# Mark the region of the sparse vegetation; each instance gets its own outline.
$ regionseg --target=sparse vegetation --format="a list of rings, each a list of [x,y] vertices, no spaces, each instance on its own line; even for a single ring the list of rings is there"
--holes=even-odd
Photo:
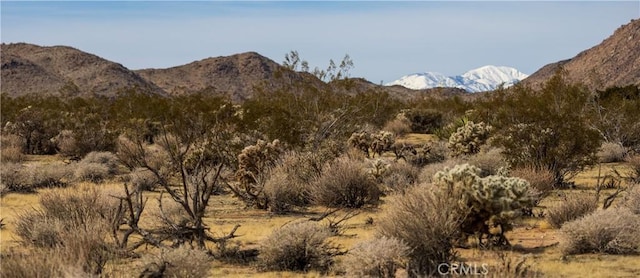
[[[567,196],[560,202],[546,211],[546,216],[547,222],[556,228],[560,228],[565,223],[577,219],[593,212],[597,209],[597,201],[593,195],[587,194],[581,194],[576,196]]]
[[[606,253],[609,254],[638,254],[640,251],[640,235],[638,231],[640,228],[640,216],[626,209],[608,209],[606,210],[598,210],[586,216],[567,223],[560,230],[563,238],[560,248],[564,254]]]
[[[260,244],[260,253],[258,258],[261,269],[268,270],[287,270],[302,271],[306,272],[312,270],[323,272],[327,272],[330,266],[334,263],[333,258],[337,253],[336,247],[331,244],[328,240],[331,234],[328,229],[313,222],[296,222],[287,225],[275,230],[266,238]]]

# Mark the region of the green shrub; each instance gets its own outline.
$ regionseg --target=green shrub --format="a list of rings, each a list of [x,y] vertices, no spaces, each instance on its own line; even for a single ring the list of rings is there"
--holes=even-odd
[[[455,258],[454,243],[459,237],[459,229],[463,216],[456,203],[451,200],[446,192],[428,185],[421,185],[409,188],[403,193],[392,196],[388,200],[389,206],[377,222],[378,232],[383,236],[400,240],[410,247],[409,260],[407,271],[410,276],[417,277],[436,274],[438,265],[443,262],[451,262]]]
[[[367,205],[377,205],[381,196],[382,192],[375,180],[365,170],[364,165],[360,162],[345,157],[341,157],[324,165],[321,175],[311,183],[311,195],[315,204],[330,207],[335,207],[358,208]]]
[[[640,219],[640,215],[634,214],[626,209],[608,209],[606,210],[599,210],[586,216],[564,224],[560,231],[562,238],[560,245],[563,254],[582,254],[593,253],[620,254],[636,254],[640,253]]]
[[[304,271],[316,270],[322,272],[327,272],[329,268],[333,263],[333,258],[336,250],[328,241],[331,234],[329,230],[325,227],[321,226],[316,223],[307,221],[291,223],[275,230],[260,243],[258,260],[261,269],[279,271],[283,270]]]
[[[346,275],[350,277],[396,277],[396,270],[400,267],[406,266],[406,259],[410,252],[410,247],[403,243],[402,241],[395,238],[382,237],[356,243],[352,249],[350,249],[342,262],[343,266],[346,271]]]
[[[406,118],[410,121],[411,125],[411,131],[415,133],[419,133],[430,134],[435,132],[435,131],[443,126],[443,115],[441,112],[431,109],[410,109],[406,114]]]
[[[595,211],[597,207],[597,203],[594,196],[586,194],[581,194],[577,196],[566,197],[561,202],[546,210],[546,220],[552,227],[559,228],[565,223],[582,217]]]

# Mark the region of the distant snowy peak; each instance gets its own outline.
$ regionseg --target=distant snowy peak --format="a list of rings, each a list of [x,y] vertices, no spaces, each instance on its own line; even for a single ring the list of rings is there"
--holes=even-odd
[[[460,88],[470,92],[478,92],[494,90],[504,83],[505,88],[513,85],[529,76],[514,68],[502,66],[484,66],[467,72],[461,75],[449,77],[439,73],[431,72],[413,74],[404,76],[397,80],[387,84],[388,86],[395,85],[400,85],[408,88],[417,90],[438,87],[451,87]]]

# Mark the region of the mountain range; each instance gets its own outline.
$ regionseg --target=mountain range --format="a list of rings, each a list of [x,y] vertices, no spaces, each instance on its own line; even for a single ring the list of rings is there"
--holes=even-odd
[[[490,65],[481,67],[456,76],[448,76],[435,72],[418,73],[404,76],[397,80],[387,84],[388,86],[395,85],[400,85],[408,88],[417,90],[440,87],[453,87],[463,89],[469,92],[481,92],[494,90],[500,86],[508,87],[520,82],[529,76],[514,68],[503,66],[495,66]]]
[[[228,56],[207,58],[184,65],[163,69],[130,70],[122,65],[68,46],[41,46],[25,43],[1,44],[1,93],[13,97],[34,94],[43,94],[63,96],[90,96],[94,95],[113,96],[124,90],[134,88],[138,91],[166,96],[197,93],[203,93],[229,96],[234,102],[248,99],[256,92],[273,92],[281,90],[306,88],[320,91],[331,90],[348,94],[370,91],[385,91],[398,98],[406,99],[427,94],[439,96],[461,95],[467,97],[466,91],[474,92],[491,90],[501,84],[508,86],[518,82],[535,88],[541,85],[560,69],[564,70],[569,81],[582,83],[593,91],[614,86],[640,85],[640,20],[636,19],[622,26],[600,44],[582,52],[570,59],[546,65],[529,77],[513,68],[488,66],[472,70],[459,76],[449,77],[434,73],[426,73],[409,75],[384,86],[372,83],[362,78],[325,82],[306,72],[295,72],[258,53],[250,52]],[[447,88],[421,89],[442,86]]]

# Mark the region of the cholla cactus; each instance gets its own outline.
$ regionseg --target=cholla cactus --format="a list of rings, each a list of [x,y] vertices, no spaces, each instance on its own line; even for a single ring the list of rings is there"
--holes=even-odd
[[[438,172],[434,176],[434,182],[440,186],[445,186],[452,197],[458,199],[460,209],[468,213],[461,227],[462,231],[468,234],[478,234],[481,243],[482,235],[486,235],[490,238],[497,240],[496,244],[509,244],[503,233],[511,229],[511,220],[519,216],[523,208],[531,206],[533,201],[527,193],[529,188],[529,183],[523,179],[503,176],[496,176],[480,177],[480,168],[467,164],[463,164]]]
[[[363,132],[354,132],[348,140],[348,144],[355,148],[359,149],[365,153],[368,158],[369,156],[369,148],[372,142],[372,138],[371,134],[365,131],[361,131]]]
[[[487,125],[483,122],[476,124],[469,120],[465,125],[457,129],[457,131],[450,136],[448,146],[454,156],[474,154],[479,152],[482,145],[485,144],[489,136],[490,131],[493,130],[491,126]]]
[[[380,155],[381,156],[383,152],[391,150],[393,145],[395,142],[395,137],[393,133],[385,131],[381,131],[377,134],[372,136],[371,146],[371,150],[376,154]]]
[[[263,184],[266,179],[266,175],[269,169],[271,169],[283,151],[279,139],[271,142],[267,142],[263,140],[259,140],[255,145],[245,147],[238,156],[238,168],[236,176],[240,184],[238,188],[232,188],[235,194],[240,197],[246,202],[259,208],[264,208],[268,205],[264,196],[263,189]]]

